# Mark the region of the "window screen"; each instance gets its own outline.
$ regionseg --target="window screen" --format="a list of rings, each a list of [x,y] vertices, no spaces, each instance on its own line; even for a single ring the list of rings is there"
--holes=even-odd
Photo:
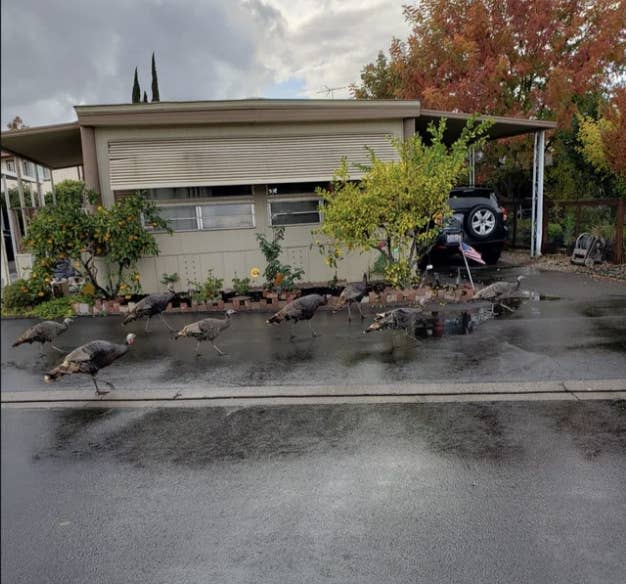
[[[197,230],[196,207],[194,206],[169,206],[167,207],[159,207],[159,215],[168,222],[170,228],[174,231]]]
[[[284,225],[313,224],[320,223],[319,199],[312,200],[288,201],[271,201],[270,205],[271,225],[276,226]]]
[[[217,204],[215,205],[205,205],[199,206],[202,222],[202,230],[249,228],[254,227],[254,223],[253,208],[252,204]]]

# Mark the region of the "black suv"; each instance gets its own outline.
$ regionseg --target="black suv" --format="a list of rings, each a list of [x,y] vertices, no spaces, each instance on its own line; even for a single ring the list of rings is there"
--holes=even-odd
[[[449,201],[453,214],[444,228],[433,249],[434,254],[457,251],[461,234],[463,241],[471,246],[481,253],[483,259],[488,265],[497,263],[506,240],[508,231],[507,223],[507,211],[499,205],[497,197],[493,189],[486,187],[457,187],[451,191]]]

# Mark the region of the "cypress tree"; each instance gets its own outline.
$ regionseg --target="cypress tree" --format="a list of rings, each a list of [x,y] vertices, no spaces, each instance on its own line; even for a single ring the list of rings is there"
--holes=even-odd
[[[152,102],[159,102],[160,99],[157,74],[155,60],[155,55],[153,51],[152,56]]]
[[[140,103],[141,99],[141,92],[138,77],[137,66],[134,73],[134,79],[132,93],[132,103]]]
[[[143,101],[144,103],[148,103],[148,99],[146,91],[144,91],[143,96]]]

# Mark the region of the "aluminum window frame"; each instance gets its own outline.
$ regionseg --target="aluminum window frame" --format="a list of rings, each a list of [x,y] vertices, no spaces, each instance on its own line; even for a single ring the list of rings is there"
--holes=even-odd
[[[268,225],[271,227],[296,227],[301,226],[322,225],[324,216],[321,203],[323,202],[323,198],[307,193],[303,193],[302,196],[294,195],[285,196],[275,195],[268,195],[267,200],[267,211]],[[306,201],[316,201],[318,204],[317,212],[320,220],[316,222],[300,223],[290,223],[275,225],[273,222],[273,216],[271,208],[272,203],[308,202]],[[276,215],[306,215],[312,213],[312,211],[301,211],[303,212],[284,213],[280,213]]]
[[[187,233],[206,232],[235,230],[256,229],[256,213],[254,201],[244,201],[236,200],[234,201],[223,201],[217,202],[213,201],[195,202],[194,204],[184,203],[169,203],[161,205],[156,205],[157,209],[164,208],[169,208],[190,207],[195,209],[195,213],[196,227],[192,229],[182,229],[172,230],[176,233]],[[204,224],[201,207],[216,206],[224,206],[227,205],[249,205],[251,210],[251,226],[245,226],[208,228],[204,228]],[[152,233],[165,233],[165,230],[157,229],[148,229]],[[146,229],[145,219],[142,214],[142,223]],[[190,217],[184,220],[189,220],[193,217]]]

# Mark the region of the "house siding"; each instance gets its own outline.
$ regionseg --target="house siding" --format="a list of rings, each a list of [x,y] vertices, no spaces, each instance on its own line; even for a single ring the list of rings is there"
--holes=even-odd
[[[156,234],[160,256],[143,258],[138,265],[144,291],[151,292],[163,289],[159,281],[163,273],[178,272],[182,288],[190,281],[202,281],[210,268],[229,288],[234,277],[246,277],[252,267],[265,268],[265,263],[256,238],[257,233],[271,234],[266,185],[289,182],[330,181],[343,151],[351,161],[366,162],[366,146],[370,146],[384,159],[396,158],[395,152],[386,139],[390,136],[402,137],[405,129],[402,119],[357,122],[215,125],[198,127],[96,128],[95,142],[103,203],[107,206],[113,205],[115,190],[197,185],[254,184],[255,228],[176,232],[172,235]],[[313,225],[286,226],[281,261],[305,270],[304,282],[327,283],[336,272],[327,266],[314,245]],[[340,279],[359,280],[375,259],[373,253],[350,253],[339,265],[337,274]],[[330,155],[324,155],[324,144],[332,144]],[[361,176],[355,169],[354,178]]]

